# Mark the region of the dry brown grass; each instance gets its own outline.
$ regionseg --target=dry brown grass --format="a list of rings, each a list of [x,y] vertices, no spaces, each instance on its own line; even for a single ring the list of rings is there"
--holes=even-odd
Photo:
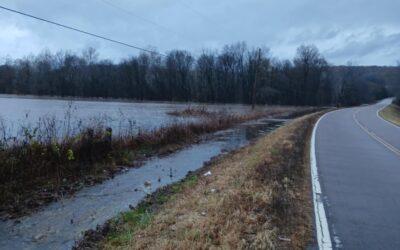
[[[260,116],[271,117],[278,116],[282,118],[288,118],[297,117],[309,113],[313,111],[320,110],[319,108],[311,107],[287,106],[280,106],[277,105],[273,106],[259,106],[255,108],[256,109],[241,115],[241,116],[245,116],[249,114],[253,115],[255,114]],[[207,106],[188,106],[187,108],[180,110],[176,110],[166,113],[173,116],[180,116],[185,117],[189,116],[198,117],[204,117],[213,118],[228,115],[232,115],[236,113],[228,110],[223,109],[218,111],[213,111],[207,108]]]
[[[400,106],[393,104],[391,104],[379,112],[380,115],[386,120],[398,126],[400,126]]]
[[[166,113],[173,116],[208,116],[214,113],[210,111],[209,111],[206,106],[202,106],[194,107],[188,106],[188,107],[182,110],[176,110]]]
[[[224,157],[204,170],[211,170],[212,176],[197,175],[195,183],[191,177],[191,185],[181,185],[178,192],[162,200],[166,200],[156,211],[146,210],[146,206],[142,206],[138,209],[128,212],[115,222],[100,245],[105,249],[233,249],[274,249],[278,248],[299,249],[305,248],[312,238],[312,208],[310,196],[310,176],[307,156],[310,131],[318,115],[310,115],[294,121],[259,140],[254,144]]]

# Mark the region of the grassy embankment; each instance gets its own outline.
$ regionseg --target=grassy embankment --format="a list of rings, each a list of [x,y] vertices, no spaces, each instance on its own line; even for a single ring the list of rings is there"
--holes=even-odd
[[[249,146],[217,158],[196,173],[189,174],[183,181],[159,190],[141,203],[138,207],[111,220],[96,231],[88,231],[82,241],[77,245],[78,249],[88,248],[103,249],[125,248],[130,249],[201,249],[216,248],[229,249],[233,248],[250,249],[304,249],[312,240],[312,209],[309,164],[309,140],[313,125],[320,114],[313,114],[298,119],[268,135]],[[203,175],[209,171],[212,175]]]
[[[87,128],[76,136],[67,137],[60,141],[57,137],[57,130],[54,120],[43,120],[40,127],[24,128],[23,138],[19,140],[10,142],[5,139],[0,139],[0,217],[17,217],[30,212],[34,209],[62,197],[73,193],[87,185],[92,185],[113,177],[116,173],[122,170],[124,166],[134,166],[143,159],[152,155],[172,152],[189,143],[197,141],[202,134],[208,133],[227,128],[242,122],[266,116],[287,116],[310,112],[311,108],[277,107],[261,112],[255,112],[244,115],[234,115],[210,114],[200,123],[178,124],[150,131],[113,136],[111,131],[104,127],[98,126]]]
[[[379,115],[385,119],[386,120],[398,126],[400,126],[400,106],[399,106],[395,104],[391,104],[379,112]]]

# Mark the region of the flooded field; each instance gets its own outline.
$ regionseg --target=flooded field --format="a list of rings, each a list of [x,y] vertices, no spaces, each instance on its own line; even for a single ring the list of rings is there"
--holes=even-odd
[[[250,140],[269,132],[282,125],[282,121],[272,121],[264,119],[239,125],[231,129],[217,132],[209,139],[186,148],[180,151],[165,157],[158,157],[148,160],[143,167],[136,169],[130,169],[114,178],[99,185],[83,189],[72,197],[66,198],[59,202],[49,205],[33,215],[24,217],[18,220],[11,220],[0,223],[0,249],[69,249],[85,230],[92,229],[121,212],[129,209],[129,205],[137,205],[145,196],[158,188],[180,180],[185,177],[189,171],[193,171],[202,167],[203,163],[220,154],[248,144]],[[142,104],[153,107],[153,116],[166,117],[164,112],[170,108],[175,109],[177,105],[167,104],[153,104]],[[90,103],[82,102],[82,108],[88,112]],[[117,104],[104,104],[108,105],[125,106],[129,109],[129,103],[121,103]],[[144,182],[151,183],[151,185],[145,185]],[[132,108],[138,112],[138,108]]]
[[[65,133],[69,130],[73,131],[83,127],[101,122],[103,125],[111,127],[117,134],[119,130],[132,126],[137,130],[142,129],[146,130],[168,125],[174,123],[192,121],[196,118],[180,118],[166,114],[172,111],[186,109],[189,105],[196,106],[201,104],[150,102],[134,102],[112,101],[91,101],[77,100],[71,101],[67,100],[23,97],[19,97],[7,95],[0,95],[0,125],[5,127],[9,136],[15,136],[20,132],[21,126],[32,127],[45,118],[56,120],[57,131]],[[207,109],[214,111],[219,111],[241,113],[251,110],[249,106],[236,104],[222,105],[212,105],[207,105]]]

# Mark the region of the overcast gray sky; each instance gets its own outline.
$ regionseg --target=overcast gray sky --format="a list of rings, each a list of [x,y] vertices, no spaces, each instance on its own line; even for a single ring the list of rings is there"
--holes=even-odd
[[[249,46],[268,46],[275,57],[287,59],[292,58],[297,47],[302,44],[315,44],[330,62],[336,64],[344,64],[348,61],[361,65],[394,65],[400,58],[400,0],[181,0],[31,0],[2,0],[0,4],[5,6],[112,38],[135,45],[147,48],[153,47],[162,52],[174,49],[185,49],[197,54],[204,49],[220,49],[223,45],[245,40]],[[99,52],[101,57],[117,60],[139,53],[132,49],[93,38],[8,12],[0,9],[0,57],[10,56],[14,58],[38,53],[46,48],[55,51],[61,49],[77,52],[87,46],[94,46]]]

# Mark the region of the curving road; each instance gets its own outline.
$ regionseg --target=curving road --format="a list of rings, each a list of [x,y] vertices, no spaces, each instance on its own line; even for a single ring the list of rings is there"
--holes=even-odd
[[[400,128],[384,120],[377,115],[378,111],[390,103],[390,98],[373,105],[346,109],[331,112],[322,117],[316,126],[314,136],[316,167],[319,176],[313,178],[320,186],[321,191],[314,192],[314,203],[322,202],[325,211],[321,214],[316,206],[316,223],[320,248],[367,249],[400,249]],[[325,217],[327,222],[324,227]]]

